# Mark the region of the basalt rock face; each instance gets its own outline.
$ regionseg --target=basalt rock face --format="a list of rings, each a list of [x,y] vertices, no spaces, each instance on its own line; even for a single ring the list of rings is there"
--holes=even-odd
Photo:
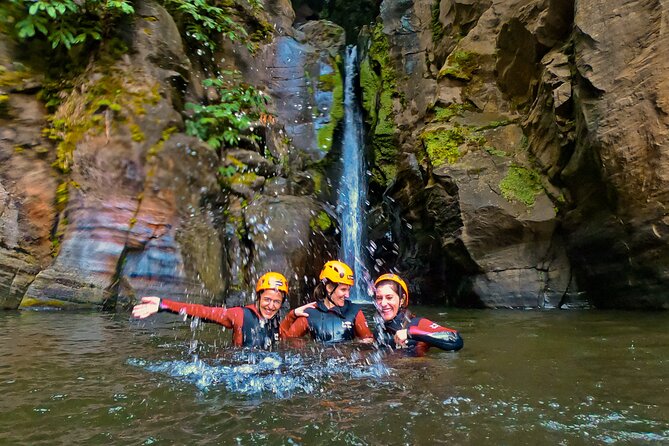
[[[39,271],[51,263],[51,249],[50,236],[57,217],[56,195],[57,179],[50,165],[54,157],[49,154],[50,143],[41,133],[42,127],[46,125],[46,112],[42,104],[35,97],[35,92],[41,87],[42,81],[40,76],[12,63],[14,48],[0,34],[0,62],[5,69],[0,82],[0,102],[0,309],[17,309],[26,290]]]
[[[667,271],[665,153],[667,137],[666,53],[659,50],[666,42],[666,7],[655,3],[640,4],[592,2],[585,4],[557,0],[486,2],[452,0],[401,2],[383,1],[379,20],[368,32],[366,59],[362,61],[364,100],[371,128],[370,136],[374,172],[372,187],[379,203],[374,211],[376,254],[388,267],[408,276],[417,295],[439,303],[446,289],[449,301],[462,305],[497,307],[549,307],[583,303],[582,290],[597,307],[638,308],[667,308]],[[367,80],[364,75],[365,63],[376,68]],[[419,276],[428,267],[431,273],[427,281]],[[391,57],[382,56],[385,47]]]
[[[573,195],[576,207],[567,214],[566,225],[569,231],[569,250],[582,285],[598,306],[621,308],[669,308],[666,286],[669,281],[669,258],[667,205],[669,198],[669,57],[664,49],[669,42],[667,30],[669,5],[653,2],[633,4],[618,1],[613,3],[591,2],[576,5],[574,45],[576,75],[575,88],[577,142],[571,159],[562,174]]]
[[[125,308],[146,294],[196,302],[237,304],[253,300],[253,286],[258,276],[270,267],[291,277],[291,301],[305,300],[308,282],[303,278],[317,275],[316,266],[336,253],[335,223],[328,217],[329,207],[316,197],[328,194],[326,181],[321,181],[341,115],[336,115],[342,89],[337,56],[344,42],[343,29],[329,22],[311,22],[299,30],[291,27],[295,15],[287,1],[267,2],[263,11],[252,13],[240,7],[235,20],[269,32],[252,54],[245,44],[231,43],[220,36],[219,67],[208,66],[193,48],[184,44],[185,29],[180,30],[170,14],[155,1],[136,1],[126,55],[92,59],[55,112],[49,115],[36,95],[42,87],[39,66],[30,71],[13,62],[23,55],[5,39],[0,46],[0,123],[0,307],[36,306]],[[211,70],[239,70],[243,79],[270,95],[268,119],[253,124],[263,146],[246,137],[239,146],[216,150],[184,132],[185,103],[214,101],[217,94],[202,87],[201,80],[211,76]]]

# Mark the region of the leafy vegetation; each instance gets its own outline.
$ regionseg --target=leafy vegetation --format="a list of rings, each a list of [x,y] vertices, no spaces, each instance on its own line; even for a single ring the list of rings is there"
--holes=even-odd
[[[5,0],[0,7],[0,21],[3,25],[4,31],[12,34],[21,41],[42,37],[46,39],[52,48],[64,47],[68,50],[92,41],[100,41],[112,33],[116,24],[121,17],[135,13],[130,0]]]
[[[219,78],[203,80],[203,86],[207,88],[215,88],[219,99],[212,103],[203,105],[191,103],[186,104],[186,109],[194,111],[192,117],[186,121],[186,130],[188,134],[195,136],[208,143],[212,148],[217,149],[223,146],[235,146],[244,134],[252,140],[257,141],[259,136],[248,132],[254,122],[267,113],[266,106],[269,98],[263,92],[252,86],[236,81],[239,76],[239,72],[224,71]]]

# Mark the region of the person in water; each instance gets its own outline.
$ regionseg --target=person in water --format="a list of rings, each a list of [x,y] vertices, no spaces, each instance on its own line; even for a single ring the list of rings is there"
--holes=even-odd
[[[375,280],[375,305],[381,320],[375,330],[375,337],[379,345],[384,345],[393,348],[408,348],[418,355],[422,355],[432,346],[445,350],[454,351],[460,350],[463,346],[463,339],[456,330],[441,326],[425,318],[415,316],[408,310],[409,294],[407,285],[400,277],[394,274],[383,274]]]
[[[288,287],[286,278],[282,274],[275,272],[269,272],[260,277],[256,285],[256,303],[241,307],[213,307],[195,304],[191,304],[164,299],[154,296],[142,297],[141,303],[135,306],[132,311],[133,317],[143,319],[159,312],[164,311],[175,313],[183,313],[209,321],[215,322],[233,330],[232,343],[236,346],[268,349],[278,342],[281,335],[279,329],[279,311],[288,294]]]
[[[313,295],[315,301],[290,311],[281,324],[281,330],[286,338],[302,337],[309,332],[314,340],[329,343],[348,341],[357,338],[365,342],[373,343],[373,335],[359,305],[352,303],[348,300],[351,287],[354,283],[353,272],[349,266],[340,261],[328,261],[324,266],[319,276],[320,282],[315,289]]]

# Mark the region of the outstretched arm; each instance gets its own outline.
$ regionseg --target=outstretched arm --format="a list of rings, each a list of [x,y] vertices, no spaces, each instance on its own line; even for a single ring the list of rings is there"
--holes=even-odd
[[[196,304],[191,304],[163,299],[153,296],[141,298],[141,303],[135,306],[132,311],[133,317],[142,319],[150,316],[160,311],[167,311],[180,314],[184,313],[191,316],[218,323],[228,328],[232,328],[236,325],[240,326],[243,321],[243,312],[241,308],[235,307],[229,309],[222,307],[212,307]]]
[[[134,306],[132,310],[132,316],[135,318],[143,319],[148,317],[159,312],[159,307],[161,299],[158,297],[150,296],[148,297],[142,297],[140,303]]]

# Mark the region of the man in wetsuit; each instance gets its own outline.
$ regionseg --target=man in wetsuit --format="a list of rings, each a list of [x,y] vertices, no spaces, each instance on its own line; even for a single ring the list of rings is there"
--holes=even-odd
[[[310,332],[312,339],[323,342],[330,343],[352,340],[356,337],[364,342],[373,342],[373,337],[360,306],[352,303],[348,300],[350,289],[354,282],[353,272],[349,266],[339,261],[330,261],[325,264],[319,276],[320,281],[313,293],[315,301],[291,311],[289,313],[281,324],[281,332],[287,338],[300,337]]]
[[[384,274],[375,281],[375,304],[381,320],[375,330],[375,336],[379,345],[384,345],[393,348],[408,348],[417,355],[422,355],[432,346],[445,350],[457,351],[463,347],[463,339],[456,330],[441,326],[425,318],[415,316],[408,311],[409,295],[407,284],[400,277],[394,274]]]
[[[280,338],[278,313],[288,293],[287,279],[281,274],[276,272],[268,272],[259,279],[256,285],[256,303],[241,307],[211,307],[202,305],[179,302],[152,296],[142,298],[141,303],[135,306],[132,311],[133,317],[143,319],[161,311],[184,314],[218,323],[233,330],[233,345],[238,346],[270,349]]]

